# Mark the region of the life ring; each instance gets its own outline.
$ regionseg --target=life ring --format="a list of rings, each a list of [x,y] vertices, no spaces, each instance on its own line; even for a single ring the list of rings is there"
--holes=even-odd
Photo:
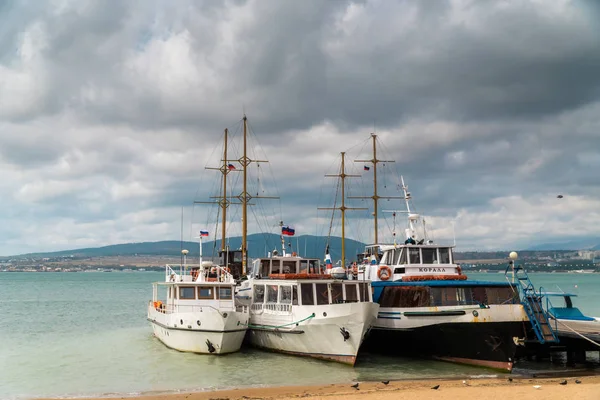
[[[457,268],[456,268],[458,275],[462,275],[462,271],[460,265],[457,265]]]
[[[224,267],[222,268],[223,270],[224,271],[230,274],[231,272],[230,268],[228,267]]]
[[[385,266],[380,266],[378,269],[377,275],[380,280],[385,281],[386,281],[392,277],[392,273],[391,269],[387,266],[383,265]]]

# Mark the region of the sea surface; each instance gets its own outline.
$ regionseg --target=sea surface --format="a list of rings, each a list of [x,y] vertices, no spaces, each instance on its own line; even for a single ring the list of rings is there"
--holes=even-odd
[[[155,272],[94,272],[90,273],[0,273],[0,399],[17,399],[37,397],[59,397],[118,396],[157,392],[172,392],[255,386],[321,384],[369,380],[467,376],[482,377],[497,374],[484,369],[434,361],[360,354],[355,368],[334,363],[247,349],[225,356],[212,356],[181,353],[167,348],[154,338],[146,318],[146,305],[152,294],[151,282],[163,279],[164,274]],[[600,274],[553,274],[531,273],[531,278],[537,286],[543,285],[547,290],[562,290],[578,294],[577,305],[588,315],[600,316]],[[564,370],[566,366],[559,364],[524,362],[513,373],[529,373],[542,370]],[[504,280],[504,274],[469,274],[470,279]]]

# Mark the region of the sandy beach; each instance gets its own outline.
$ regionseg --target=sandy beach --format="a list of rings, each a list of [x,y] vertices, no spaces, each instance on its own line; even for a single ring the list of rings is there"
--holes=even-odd
[[[351,386],[356,382],[316,386],[295,386],[260,388],[244,388],[229,390],[172,394],[152,394],[136,397],[126,397],[146,400],[244,400],[273,399],[282,400],[303,398],[304,399],[319,399],[336,400],[357,398],[375,400],[410,399],[425,399],[446,400],[462,398],[476,398],[488,400],[496,400],[529,396],[544,399],[555,399],[600,400],[600,376],[584,376],[582,377],[556,378],[514,378],[511,383],[507,378],[495,379],[445,380],[428,380],[396,381],[385,384],[381,382],[360,382],[357,390]],[[564,380],[568,381],[566,385],[559,384]],[[582,382],[577,385],[576,380]],[[432,389],[438,385],[439,389]]]

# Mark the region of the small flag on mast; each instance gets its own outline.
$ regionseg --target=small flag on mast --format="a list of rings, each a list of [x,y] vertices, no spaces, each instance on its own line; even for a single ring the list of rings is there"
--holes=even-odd
[[[205,237],[209,236],[209,235],[208,231],[200,231],[200,235],[201,237]]]
[[[295,232],[295,229],[291,228],[288,226],[283,226],[282,229],[282,235],[293,236],[294,236]]]
[[[364,168],[365,171],[369,171],[370,169],[371,168],[365,165]]]
[[[227,167],[228,167],[229,170],[234,170],[236,169],[234,165],[230,163],[229,163]]]

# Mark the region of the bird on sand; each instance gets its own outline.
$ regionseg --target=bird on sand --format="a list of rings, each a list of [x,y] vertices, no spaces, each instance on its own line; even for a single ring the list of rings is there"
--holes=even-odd
[[[388,379],[387,381],[382,381],[381,383],[385,384],[383,385],[388,385],[390,381]]]
[[[514,381],[513,380],[513,378],[509,377],[508,380],[510,382]]]
[[[465,380],[463,380],[462,383],[467,386],[470,386],[468,382]]]
[[[440,385],[435,385],[435,386],[430,389],[436,390],[439,389]]]
[[[561,385],[567,385],[567,380],[564,380],[559,383]]]
[[[359,390],[358,385],[359,387],[359,383],[357,382],[356,384],[352,385],[351,386],[351,387],[357,389],[355,390]]]
[[[575,380],[576,385],[577,384],[580,384],[582,382],[579,380]]]

